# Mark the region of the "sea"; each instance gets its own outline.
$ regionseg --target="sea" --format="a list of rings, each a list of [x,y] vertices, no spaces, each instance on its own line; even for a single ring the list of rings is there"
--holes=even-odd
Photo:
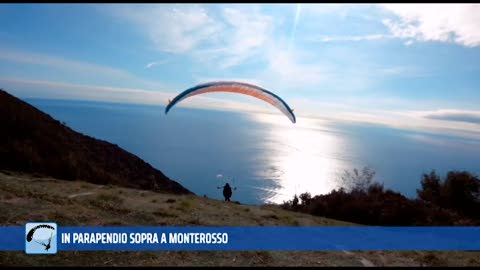
[[[308,192],[313,196],[328,193],[345,185],[345,175],[355,169],[361,172],[364,167],[375,173],[373,180],[410,198],[415,198],[423,174],[434,170],[443,177],[450,170],[466,170],[480,175],[480,141],[436,134],[397,129],[379,125],[340,122],[330,120],[299,117],[294,125],[282,114],[251,113],[189,108],[177,106],[166,115],[163,106],[140,105],[66,100],[25,99],[25,101],[79,132],[117,145],[139,157],[196,194],[223,201],[222,186],[227,182],[234,188],[232,199],[241,203],[255,205],[271,203],[283,203],[302,193]]]

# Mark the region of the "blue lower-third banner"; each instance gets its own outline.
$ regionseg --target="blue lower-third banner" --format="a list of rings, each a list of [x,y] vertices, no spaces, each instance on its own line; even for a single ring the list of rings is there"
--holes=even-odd
[[[480,227],[378,227],[374,226],[294,227],[283,227],[279,226],[265,227],[209,227],[195,226],[187,227],[183,226],[131,227],[95,227],[87,226],[67,227],[59,226],[55,223],[44,222],[28,223],[23,227],[15,226],[8,226],[0,227],[0,250],[23,250],[29,254],[55,254],[62,251],[73,250],[110,250],[121,251],[162,250],[229,250],[233,251],[262,250],[321,250],[325,251],[342,250],[480,250]]]

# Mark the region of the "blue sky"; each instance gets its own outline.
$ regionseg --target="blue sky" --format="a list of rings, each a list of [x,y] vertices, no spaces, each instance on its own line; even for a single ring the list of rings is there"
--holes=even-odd
[[[442,133],[480,139],[480,5],[423,5],[269,4],[226,4],[190,5],[158,4],[147,5],[107,4],[0,4],[0,87],[20,97],[61,98],[165,105],[168,99],[187,88],[199,83],[215,80],[238,80],[257,84],[278,94],[289,103],[299,117],[315,117],[380,124],[400,128]],[[277,113],[270,105],[242,96],[212,94],[184,101],[182,106],[203,107],[230,110],[253,110]]]

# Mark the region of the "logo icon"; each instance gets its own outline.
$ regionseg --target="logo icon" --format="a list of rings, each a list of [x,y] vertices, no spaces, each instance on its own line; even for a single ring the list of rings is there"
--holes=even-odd
[[[27,223],[25,229],[25,250],[27,254],[57,254],[57,223]]]

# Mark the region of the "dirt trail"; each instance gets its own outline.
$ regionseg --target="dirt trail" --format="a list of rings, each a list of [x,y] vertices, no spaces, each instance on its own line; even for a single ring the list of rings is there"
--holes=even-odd
[[[68,198],[71,198],[69,199],[74,198],[80,196],[92,195],[96,193],[92,192],[85,192],[83,193],[73,194],[68,196]]]

